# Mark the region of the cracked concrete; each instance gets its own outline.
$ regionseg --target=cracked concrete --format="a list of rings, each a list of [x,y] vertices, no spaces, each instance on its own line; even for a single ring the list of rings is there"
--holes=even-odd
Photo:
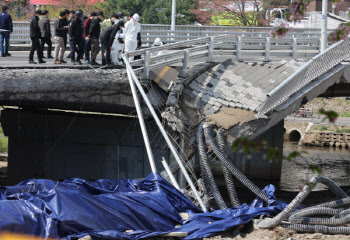
[[[120,113],[128,113],[134,109],[134,105],[128,81],[123,75],[122,70],[96,70],[58,69],[1,69],[0,73],[2,77],[2,81],[0,81],[0,105],[37,107],[42,108],[46,107],[63,109],[101,112]]]

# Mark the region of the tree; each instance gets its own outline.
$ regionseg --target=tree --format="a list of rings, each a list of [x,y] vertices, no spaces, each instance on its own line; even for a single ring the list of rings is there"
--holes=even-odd
[[[258,26],[261,20],[263,20],[263,9],[264,7],[262,2],[257,0],[248,1],[244,0],[198,0],[197,9],[193,9],[192,12],[199,18],[201,22],[205,23],[210,24],[210,23],[219,24],[220,20],[230,20],[231,24],[235,25],[252,26]]]
[[[248,26],[261,26],[268,25],[268,19],[265,19],[265,10],[276,7],[283,6],[288,6],[291,2],[288,0],[269,0],[265,1],[257,0],[198,0],[197,5],[197,9],[193,9],[191,12],[195,14],[200,20],[203,24],[225,25]]]
[[[99,10],[101,6],[99,0],[49,0],[49,5],[42,7],[50,11],[51,16],[58,16],[59,12],[63,10],[63,9],[76,10],[80,10],[84,11],[84,14],[90,14],[90,12]]]
[[[102,7],[109,16],[116,12],[122,11],[125,14],[134,13],[138,13],[141,17],[141,22],[149,24],[170,24],[171,20],[171,0],[108,0],[101,3]],[[196,0],[177,0],[177,7],[176,24],[190,24],[196,21],[196,16],[189,11],[196,7]]]
[[[31,7],[29,3],[29,0],[18,0],[10,1],[0,0],[0,6],[7,5],[9,8],[9,12],[12,16],[14,20],[19,20],[26,16],[31,10]]]

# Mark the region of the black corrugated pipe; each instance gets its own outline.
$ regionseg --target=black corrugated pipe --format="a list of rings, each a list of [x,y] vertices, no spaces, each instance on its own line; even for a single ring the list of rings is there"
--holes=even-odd
[[[226,167],[230,170],[233,175],[255,194],[259,197],[264,201],[268,203],[268,199],[267,195],[263,192],[252,182],[241,172],[236,167],[232,162],[228,160],[226,154],[223,154],[217,145],[212,135],[212,127],[210,126],[203,126],[206,143],[210,146],[212,150],[215,154],[225,166]]]
[[[339,197],[347,196],[345,192],[344,192],[330,179],[319,176],[314,176],[309,182],[292,201],[283,211],[273,218],[269,220],[265,220],[259,223],[258,227],[263,228],[271,228],[275,227],[280,224],[283,220],[287,219],[290,215],[303,201],[308,195],[316,184],[320,182],[325,185],[329,187],[331,191],[335,193]],[[347,203],[349,198],[345,198],[347,199],[338,200],[327,203],[322,204],[312,207],[313,211],[317,211],[316,209],[320,207],[327,207],[329,208],[340,207]],[[300,213],[306,209],[295,212]]]
[[[206,155],[207,153],[207,149],[203,139],[203,130],[202,123],[198,128],[197,137],[198,149],[199,147],[200,160],[201,164],[200,165],[202,169],[203,167],[203,172],[201,173],[205,175],[203,179],[203,180],[208,181],[211,191],[220,209],[226,209],[227,207],[219,191],[213,176],[213,174],[209,165],[208,160]]]
[[[223,170],[224,176],[228,191],[231,203],[234,206],[232,207],[236,207],[240,206],[240,204],[234,184],[232,174],[226,166],[221,162]],[[222,153],[226,155],[226,146],[224,134],[224,130],[220,128],[217,132],[217,138],[219,147]]]

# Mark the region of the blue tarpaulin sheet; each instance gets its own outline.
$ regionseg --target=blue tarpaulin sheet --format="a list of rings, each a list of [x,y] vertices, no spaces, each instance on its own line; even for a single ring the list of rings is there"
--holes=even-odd
[[[124,239],[138,239],[156,236],[174,231],[188,233],[187,239],[198,239],[214,235],[233,227],[250,222],[253,218],[263,215],[275,215],[287,205],[275,199],[274,194],[275,189],[271,184],[263,190],[268,194],[270,200],[269,204],[265,204],[261,199],[256,199],[249,207],[246,203],[237,208],[231,208],[204,213],[199,209],[187,198],[164,179],[156,174],[151,174],[141,181],[127,179],[86,181],[81,179],[68,179],[61,182],[56,182],[51,180],[35,179],[26,180],[14,187],[0,187],[0,230],[10,232],[41,236],[47,238],[65,238],[70,239],[82,237],[88,234],[95,238]],[[186,211],[191,217],[184,223],[178,213]],[[175,225],[184,224],[180,227],[175,229]],[[134,230],[127,233],[126,230]]]

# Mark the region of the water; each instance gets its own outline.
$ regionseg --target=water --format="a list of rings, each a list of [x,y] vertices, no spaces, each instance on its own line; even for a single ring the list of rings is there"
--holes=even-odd
[[[299,146],[295,143],[284,141],[284,155],[286,156],[293,151],[305,151],[308,153],[303,153],[301,157],[299,157],[292,161],[284,160],[282,164],[282,170],[280,186],[281,190],[292,191],[299,191],[303,185],[302,180],[308,180],[313,176],[317,175],[317,173],[313,173],[309,167],[310,163],[318,167],[322,170],[322,175],[331,179],[336,182],[339,186],[350,187],[350,149],[327,148]],[[316,189],[317,190],[324,189],[319,184]]]

